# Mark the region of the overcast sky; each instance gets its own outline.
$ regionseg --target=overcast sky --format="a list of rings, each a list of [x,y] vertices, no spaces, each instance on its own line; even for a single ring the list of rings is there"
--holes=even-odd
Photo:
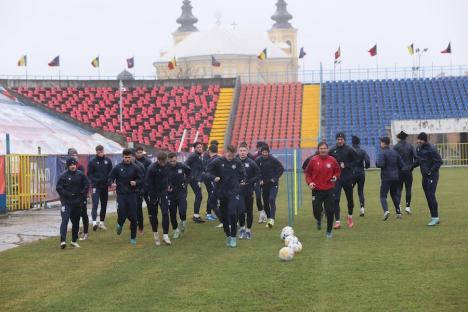
[[[29,75],[55,75],[57,70],[46,65],[56,54],[61,56],[61,75],[97,75],[97,70],[91,67],[90,62],[95,56],[100,55],[101,75],[115,75],[126,67],[125,58],[135,56],[135,75],[153,75],[155,71],[151,63],[158,58],[160,51],[171,45],[172,41],[171,33],[177,29],[176,18],[180,16],[181,0],[22,0],[0,0],[0,75],[24,74],[24,69],[15,66],[20,55],[27,54]],[[406,46],[414,41],[416,47],[430,49],[422,58],[422,65],[449,65],[450,57],[439,53],[452,41],[453,65],[468,65],[468,0],[402,0],[382,1],[372,0],[336,1],[288,0],[288,10],[293,16],[291,23],[298,30],[298,46],[304,46],[307,53],[305,64],[306,69],[317,69],[321,60],[327,68],[333,67],[333,53],[340,44],[344,68],[375,67],[375,60],[370,57],[367,51],[377,42],[379,67],[412,66],[412,60],[407,51]],[[256,32],[265,32],[274,24],[270,17],[275,11],[275,0],[192,0],[193,13],[199,20],[196,26],[201,30],[207,30],[215,25],[216,17],[220,13],[222,26],[230,27],[234,20],[238,27],[250,29]]]

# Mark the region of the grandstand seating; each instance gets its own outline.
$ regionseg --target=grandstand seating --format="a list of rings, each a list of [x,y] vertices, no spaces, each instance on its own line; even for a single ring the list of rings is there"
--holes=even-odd
[[[206,86],[196,85],[189,87],[139,87],[126,89],[123,94],[123,128],[122,135],[126,136],[127,141],[153,146],[159,148],[174,150],[179,146],[184,129],[188,129],[187,138],[184,143],[184,148],[194,140],[197,130],[199,131],[198,139],[207,143],[213,121],[213,117],[220,91],[219,85],[212,85]],[[96,87],[74,88],[49,88],[37,87],[33,88],[19,87],[12,90],[30,99],[63,114],[67,114],[77,120],[105,131],[120,133],[119,112],[119,90],[115,88]]]
[[[363,145],[370,145],[374,146],[378,144],[380,136],[388,135],[391,121],[393,119],[432,119],[464,117],[468,116],[468,77],[451,77],[447,78],[363,81],[326,82],[324,86],[325,100],[324,110],[326,123],[324,137],[330,142],[334,142],[336,132],[343,131],[349,135],[354,134],[360,137]]]
[[[248,144],[252,145],[259,140],[264,140],[270,143],[270,148],[295,147],[299,147],[299,142],[301,127],[302,87],[302,83],[292,83],[286,84],[281,83],[277,84],[242,84],[236,116],[234,123],[231,142],[236,145],[245,140]]]

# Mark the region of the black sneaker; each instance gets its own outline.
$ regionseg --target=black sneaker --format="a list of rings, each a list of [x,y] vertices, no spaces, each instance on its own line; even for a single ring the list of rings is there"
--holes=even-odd
[[[93,231],[97,231],[98,227],[98,224],[94,224],[96,225],[93,225]]]
[[[196,223],[203,223],[205,222],[200,216],[198,217],[193,216],[192,220]]]

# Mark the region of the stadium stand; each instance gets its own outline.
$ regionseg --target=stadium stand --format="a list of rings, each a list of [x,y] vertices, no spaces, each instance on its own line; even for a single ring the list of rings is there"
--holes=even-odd
[[[419,79],[351,81],[325,82],[324,87],[324,107],[322,111],[325,115],[325,130],[324,137],[330,142],[334,142],[336,132],[345,131],[349,136],[353,134],[359,136],[363,145],[373,146],[377,145],[380,137],[389,134],[389,130],[392,119],[431,119],[468,117],[468,77],[450,77],[446,78]]]
[[[188,130],[186,139],[183,147],[187,148],[195,138],[197,130],[199,133],[198,140],[206,142],[209,136],[220,91],[219,85],[195,85],[190,87],[179,86],[175,87],[136,87],[127,89],[123,94],[123,130],[121,134],[125,136],[127,141],[152,146],[159,148],[174,150],[179,146],[184,129]],[[91,126],[106,131],[120,133],[119,116],[119,90],[115,88],[97,87],[69,88],[51,88],[37,87],[31,88],[19,87],[12,90],[32,100]]]
[[[238,144],[243,141],[252,144],[259,140],[269,141],[272,148],[295,147],[299,147],[299,140],[292,140],[292,138],[299,138],[301,130],[302,83],[281,83],[277,84],[244,84],[241,88],[238,107],[233,129],[232,138],[231,143]]]
[[[303,90],[302,116],[301,131],[301,148],[315,148],[317,145],[317,138],[319,137],[320,117],[320,85],[314,84],[316,85],[304,85]]]
[[[224,148],[224,140],[227,129],[229,123],[232,106],[233,102],[234,88],[221,88],[219,99],[214,117],[213,125],[211,130],[210,137],[210,141],[215,140],[219,141],[219,151],[222,151]]]

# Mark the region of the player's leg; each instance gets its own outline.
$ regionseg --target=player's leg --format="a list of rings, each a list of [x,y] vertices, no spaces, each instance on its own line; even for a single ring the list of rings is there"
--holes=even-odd
[[[389,215],[387,200],[387,196],[390,189],[390,182],[385,180],[382,180],[381,182],[380,193],[380,199],[382,208],[384,212],[383,219],[385,221],[388,219]]]
[[[327,227],[326,234],[328,238],[332,238],[332,229],[334,217],[334,194],[333,190],[327,190],[329,191],[325,191],[323,201],[324,199],[324,207],[325,213],[327,220]]]
[[[272,228],[274,225],[276,214],[276,199],[278,192],[279,188],[278,184],[273,184],[271,185],[270,186],[269,195],[268,199],[270,208],[270,219],[267,224],[269,228]]]
[[[400,203],[401,194],[400,193],[400,184],[399,180],[395,180],[397,181],[392,181],[390,187],[390,195],[396,211],[397,218],[401,218]]]
[[[247,220],[246,239],[250,240],[252,237],[252,230],[251,232],[253,221],[253,202],[254,200],[253,193],[251,192],[245,196],[244,204],[245,212]]]
[[[106,187],[102,187],[104,188],[99,189],[99,195],[101,206],[100,213],[100,219],[99,228],[106,230],[105,223],[104,225],[106,215],[108,200],[108,188]]]
[[[156,246],[160,246],[160,240],[158,230],[158,217],[157,215],[158,213],[159,197],[155,195],[151,196],[149,200],[149,204],[147,204],[148,218],[150,222],[153,233],[153,238]]]
[[[127,218],[126,209],[125,207],[126,203],[125,199],[125,195],[117,194],[117,217],[116,232],[119,236],[121,234],[123,227],[124,224]]]
[[[83,203],[80,210],[81,210],[80,212],[83,224],[83,236],[79,239],[82,240],[87,240],[88,238],[89,223],[89,219],[87,211],[87,207],[86,203]]]
[[[137,216],[137,225],[139,234],[143,234],[144,225],[142,205],[143,203],[143,194],[137,194],[136,214]]]
[[[80,247],[78,243],[76,242],[78,241],[79,223],[81,215],[82,208],[83,204],[77,204],[79,205],[74,205],[71,210],[70,218],[72,225],[72,239],[71,246],[76,247]]]
[[[360,216],[364,216],[365,212],[365,200],[364,193],[365,177],[365,173],[363,173],[359,175],[356,182],[357,182],[357,188],[360,205]]]
[[[312,190],[312,208],[314,217],[316,220],[316,225],[318,230],[321,230],[322,218],[323,207],[324,197],[322,191]]]
[[[353,217],[354,203],[353,192],[352,179],[348,179],[348,180],[343,181],[343,187],[347,201],[348,214],[347,217],[347,224],[349,228],[353,228]]]
[[[163,239],[163,243],[167,245],[171,245],[171,241],[170,241],[168,233],[169,231],[169,203],[168,196],[163,194],[160,198],[160,204],[162,216]]]
[[[138,228],[137,219],[137,194],[128,194],[127,197],[126,201],[127,207],[127,216],[130,222],[130,226],[131,232],[130,241],[132,245],[136,245],[137,226]]]
[[[69,219],[70,221],[71,210],[71,206],[67,204],[62,204],[60,211],[61,215],[60,236],[60,246],[63,250],[66,246],[66,240],[68,225]]]
[[[335,229],[339,229],[341,227],[340,218],[340,203],[342,184],[342,180],[338,179],[336,182],[333,190],[334,194],[333,198],[334,200],[334,216],[336,221],[334,227]]]
[[[98,227],[97,216],[97,212],[100,200],[100,196],[99,189],[97,188],[92,188],[91,196],[92,202],[91,216],[92,218],[93,231],[96,231]],[[102,201],[101,203],[101,208],[102,206]],[[102,212],[102,207],[101,210]]]
[[[202,223],[205,221],[199,216],[202,199],[202,193],[200,185],[200,182],[196,181],[191,181],[190,184],[195,196],[194,203],[194,211],[193,218],[192,218],[195,223]]]
[[[246,226],[245,203],[245,194],[241,194],[239,195],[240,201],[238,212],[239,232],[239,239],[245,239],[246,237]]]

